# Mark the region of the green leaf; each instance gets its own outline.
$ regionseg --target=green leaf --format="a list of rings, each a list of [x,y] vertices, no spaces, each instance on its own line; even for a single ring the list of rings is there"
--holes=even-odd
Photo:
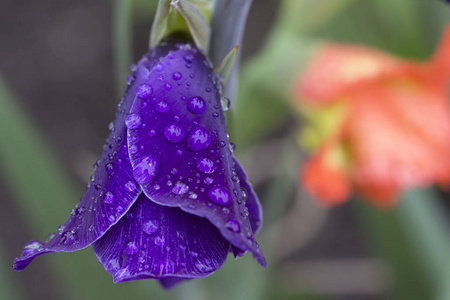
[[[204,53],[208,53],[209,48],[211,33],[211,29],[202,11],[194,4],[186,0],[172,0],[171,6],[178,10],[184,18],[188,26],[190,34],[191,34],[197,47],[203,51]]]
[[[227,80],[234,65],[239,47],[239,45],[237,45],[230,51],[220,63],[214,70],[214,72],[218,74],[223,80],[223,85],[226,85]]]
[[[166,33],[167,25],[169,16],[170,8],[170,4],[171,0],[159,0],[156,12],[151,29],[149,43],[150,41],[149,47],[152,48],[159,44],[159,43]]]

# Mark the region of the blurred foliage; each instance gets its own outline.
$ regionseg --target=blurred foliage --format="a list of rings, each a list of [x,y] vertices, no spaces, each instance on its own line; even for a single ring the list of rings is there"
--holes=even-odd
[[[169,292],[161,290],[156,281],[150,280],[113,284],[111,277],[98,263],[90,249],[66,255],[56,255],[36,262],[34,267],[45,266],[58,277],[59,286],[49,284],[55,295],[65,295],[66,299],[131,299],[135,298],[170,299],[322,299],[326,297],[313,295],[286,285],[278,274],[277,265],[270,265],[274,239],[267,229],[282,217],[292,201],[292,196],[297,188],[295,178],[300,155],[293,138],[297,116],[288,99],[294,80],[317,47],[326,40],[363,44],[382,49],[406,58],[425,58],[431,53],[443,27],[450,19],[450,7],[441,1],[405,0],[280,0],[279,14],[263,48],[242,68],[238,99],[231,116],[232,123],[231,136],[240,151],[246,146],[262,147],[261,141],[280,132],[285,140],[284,150],[275,153],[278,169],[268,177],[269,183],[262,199],[266,209],[265,213],[266,223],[261,234],[260,241],[269,261],[269,268],[263,271],[248,254],[237,262],[230,258],[220,271],[205,279],[186,283]],[[389,292],[389,299],[449,299],[450,261],[449,220],[434,190],[409,192],[402,203],[393,212],[379,211],[355,201],[354,212],[358,215],[371,249],[385,260],[392,277],[392,288]],[[38,237],[57,228],[81,194],[71,178],[29,116],[20,106],[19,102],[0,77],[0,174],[21,215],[20,222],[25,223],[30,236]],[[118,82],[122,82],[128,72],[132,54],[131,39],[133,22],[152,18],[157,1],[136,0],[132,1],[115,0],[113,16],[114,56]],[[32,299],[10,273],[10,255],[4,241],[0,249],[0,299]]]

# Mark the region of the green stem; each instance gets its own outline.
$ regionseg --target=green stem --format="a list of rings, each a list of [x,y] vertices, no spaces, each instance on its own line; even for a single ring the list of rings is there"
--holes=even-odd
[[[436,190],[432,189],[426,189],[406,192],[404,198],[401,202],[396,213],[403,228],[413,247],[415,253],[431,285],[437,290],[446,283],[443,280],[450,257],[450,238],[449,234],[450,226],[449,220],[439,196]]]
[[[132,53],[132,7],[133,1],[129,0],[114,0],[113,17],[112,31],[113,39],[113,51],[115,67],[115,80],[117,92],[119,96],[124,92],[122,87],[125,83],[125,78],[130,72],[130,66],[133,62]]]

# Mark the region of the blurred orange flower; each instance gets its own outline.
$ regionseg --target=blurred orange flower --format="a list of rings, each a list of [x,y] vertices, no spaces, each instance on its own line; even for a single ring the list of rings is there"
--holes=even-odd
[[[295,85],[296,104],[307,122],[301,133],[301,143],[312,151],[313,155],[303,166],[300,176],[301,184],[322,203],[330,205],[345,202],[354,191],[379,206],[391,206],[404,189],[424,187],[436,183],[443,185],[450,184],[450,116],[449,93],[450,65],[450,27],[448,27],[434,55],[426,62],[406,61],[376,50],[353,45],[329,44],[321,47]]]

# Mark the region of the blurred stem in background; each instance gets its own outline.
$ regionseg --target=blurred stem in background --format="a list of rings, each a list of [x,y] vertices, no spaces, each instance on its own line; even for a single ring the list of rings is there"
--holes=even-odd
[[[82,191],[75,187],[72,180],[54,155],[43,137],[20,107],[19,102],[7,87],[5,82],[0,77],[0,129],[0,155],[1,175],[6,183],[22,214],[22,221],[28,224],[30,231],[30,236],[39,237],[51,231],[56,231],[58,224],[63,223],[65,217],[60,212],[67,212],[74,206]],[[149,294],[149,289],[152,285],[147,282],[135,282],[118,285],[114,285],[110,276],[97,262],[92,252],[88,249],[79,253],[72,254],[70,258],[56,255],[42,263],[47,262],[51,270],[57,274],[59,286],[49,284],[48,288],[56,290],[54,294],[64,295],[65,299],[142,298]],[[115,37],[117,79],[124,83],[130,62],[131,44],[129,33],[131,16],[130,1],[115,1]],[[9,291],[5,288],[4,293],[9,292],[12,297],[2,297],[2,299],[14,299],[18,297],[18,292],[13,293],[14,285],[11,285]],[[8,272],[14,272],[9,268],[1,268],[0,277],[9,277]],[[153,294],[163,293],[158,289]],[[35,267],[39,267],[39,263],[35,262]],[[30,294],[26,298],[34,297]]]
[[[0,77],[0,128],[4,128],[0,133],[0,155],[1,175],[21,213],[21,222],[26,223],[30,231],[30,237],[41,237],[52,231],[56,231],[59,224],[63,223],[66,214],[61,214],[73,208],[82,191],[76,188],[71,179],[49,147],[30,119],[18,105],[18,101]],[[90,249],[76,253],[72,253],[70,257],[54,255],[49,259],[34,263],[35,269],[46,261],[51,271],[55,273],[58,279],[59,285],[49,285],[48,289],[53,289],[60,295],[65,295],[66,299],[99,299],[105,297],[113,298],[120,295],[124,297],[128,295],[143,296],[147,294],[142,282],[137,282],[115,288],[110,275],[99,265]],[[7,277],[9,272],[14,272],[9,268],[1,268],[0,276]],[[8,243],[1,243],[2,247]],[[2,249],[3,253],[9,249]],[[100,290],[98,286],[105,287]],[[21,253],[13,253],[17,256]]]
[[[450,258],[450,224],[447,213],[440,196],[435,189],[430,188],[428,189],[410,191],[406,193],[395,212],[406,235],[410,242],[413,254],[417,257],[421,265],[422,269],[434,291],[440,290],[444,285],[449,284],[445,280],[447,262]]]
[[[354,205],[363,226],[373,239],[373,248],[378,250],[388,264],[392,272],[393,289],[391,297],[395,299],[435,299],[439,291],[443,291],[448,284],[446,274],[448,274],[448,264],[450,257],[450,238],[448,234],[450,227],[446,211],[442,206],[441,199],[435,190],[431,188],[407,192],[397,207],[391,211],[380,211],[355,201]]]
[[[132,40],[133,42],[132,26],[133,0],[114,0],[112,29],[113,45],[113,49],[115,77],[115,86],[119,97],[122,95],[126,77],[130,72],[130,66],[133,62],[132,52],[133,53]]]

